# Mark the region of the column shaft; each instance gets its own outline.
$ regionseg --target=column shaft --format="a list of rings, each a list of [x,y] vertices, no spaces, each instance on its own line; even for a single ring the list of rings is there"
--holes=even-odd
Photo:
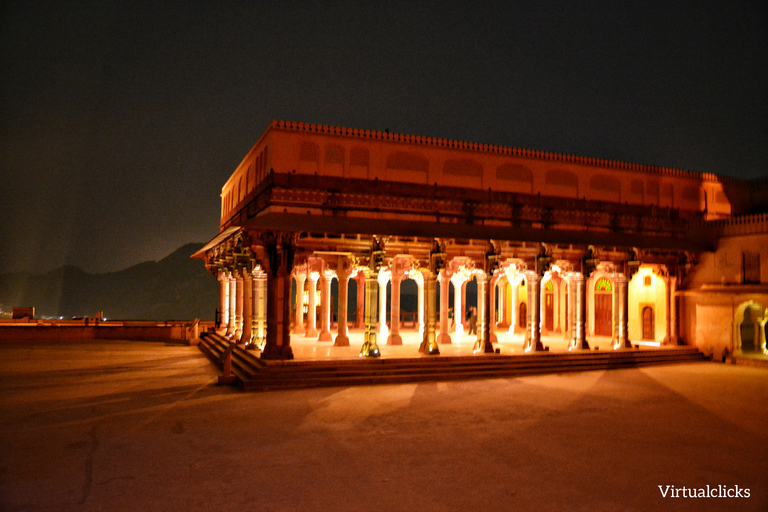
[[[534,272],[526,272],[528,300],[526,336],[524,346],[525,352],[544,350],[540,340],[540,276]]]
[[[355,328],[365,328],[365,272],[360,271],[355,279],[356,285],[356,305]]]
[[[295,278],[296,282],[296,305],[294,327],[293,333],[299,335],[304,335],[305,331],[304,320],[304,287],[306,276],[303,274],[296,274]]]
[[[220,316],[218,329],[226,333],[229,322],[229,281],[225,274],[223,273],[219,275],[220,287]]]
[[[320,276],[321,290],[321,328],[318,337],[318,341],[332,341],[333,339],[330,330],[330,305],[331,297],[330,290],[331,276],[329,272],[325,272]]]
[[[618,311],[616,317],[616,343],[614,346],[615,349],[626,348],[632,348],[628,335],[628,282],[623,273],[619,273],[615,281],[616,286],[617,304]]]
[[[230,276],[229,281],[229,318],[226,336],[230,337],[234,335],[236,330],[236,309],[237,299],[236,280]]]
[[[349,346],[349,339],[347,333],[348,292],[349,274],[340,270],[337,275],[339,281],[338,298],[338,312],[337,335],[334,342],[334,346]]]
[[[586,339],[586,283],[584,275],[578,271],[572,278],[573,293],[570,307],[572,312],[572,348],[578,350],[585,350],[589,349],[589,345]]]
[[[449,327],[448,324],[449,321],[448,316],[448,307],[449,298],[448,289],[450,280],[445,276],[445,270],[440,279],[440,333],[436,340],[440,344],[451,344],[451,338],[448,332]],[[459,320],[457,317],[457,323]]]
[[[307,326],[305,334],[306,337],[315,337],[319,335],[316,327],[316,303],[317,281],[319,277],[319,273],[313,272],[308,277],[309,281],[308,302],[308,313]]]
[[[377,338],[376,321],[378,310],[378,285],[379,287],[378,276],[373,272],[367,269],[365,283],[365,326],[364,343],[360,355],[370,357],[380,357],[380,352],[377,343]]]
[[[254,306],[255,310],[254,314],[255,318],[255,344],[262,351],[266,345],[267,333],[267,276],[264,272],[260,272],[255,275],[254,284],[255,303]]]
[[[437,298],[436,286],[437,280],[436,274],[428,271],[423,272],[424,281],[421,290],[423,293],[422,301],[425,306],[425,323],[422,335],[422,342],[419,348],[419,352],[432,355],[439,355],[439,351],[436,336]]]
[[[247,346],[251,345],[253,334],[252,326],[253,316],[253,274],[246,269],[244,269],[242,282],[243,288],[243,324],[242,333],[238,342]]]
[[[388,334],[388,330],[386,318],[387,308],[387,303],[386,296],[388,278],[384,272],[380,272],[377,280],[379,295],[378,301],[379,315],[379,335],[382,340],[386,339]]]
[[[387,340],[387,345],[402,345],[402,338],[399,333],[400,321],[400,291],[401,277],[393,275],[391,280],[392,286],[391,308],[391,312],[390,316],[391,320],[391,326],[390,333]]]

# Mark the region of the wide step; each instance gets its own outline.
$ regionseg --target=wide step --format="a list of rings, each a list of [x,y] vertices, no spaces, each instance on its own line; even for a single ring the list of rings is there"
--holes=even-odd
[[[650,365],[683,363],[706,361],[705,357],[698,349],[691,347],[678,347],[666,349],[643,349],[620,351],[601,351],[570,353],[542,353],[519,355],[489,355],[449,357],[444,356],[430,357],[302,361],[265,361],[260,359],[257,353],[237,347],[232,352],[232,370],[240,387],[247,390],[259,390],[358,385],[509,377],[537,374],[627,368]],[[201,350],[217,363],[220,356],[230,343],[227,339],[217,335],[207,335],[201,343]]]

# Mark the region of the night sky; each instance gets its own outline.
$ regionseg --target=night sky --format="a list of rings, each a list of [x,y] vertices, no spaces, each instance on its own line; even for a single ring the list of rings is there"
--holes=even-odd
[[[68,263],[90,272],[115,271],[146,260],[160,259],[187,242],[206,242],[218,233],[220,188],[273,118],[390,131],[644,163],[745,178],[768,177],[768,22],[766,2],[531,2],[534,6],[520,7],[511,2],[42,2],[5,0],[0,7],[0,273],[20,271],[44,272]]]

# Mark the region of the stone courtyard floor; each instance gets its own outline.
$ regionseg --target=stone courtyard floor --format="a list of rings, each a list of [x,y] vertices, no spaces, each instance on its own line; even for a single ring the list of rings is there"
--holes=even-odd
[[[481,511],[768,510],[768,370],[706,362],[700,363],[487,380],[331,388],[249,393],[215,385],[218,370],[194,347],[162,342],[86,341],[0,345],[0,511]],[[660,489],[665,487],[749,489],[750,498],[682,498],[662,497]]]

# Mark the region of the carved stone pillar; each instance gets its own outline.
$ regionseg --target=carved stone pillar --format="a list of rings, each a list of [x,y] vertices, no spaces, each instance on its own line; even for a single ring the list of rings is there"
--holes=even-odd
[[[242,334],[243,322],[244,287],[242,272],[235,272],[236,292],[235,328],[235,332],[233,337],[238,343]]]
[[[304,287],[306,276],[303,272],[295,274],[296,288],[296,304],[294,326],[293,333],[297,335],[305,335],[304,316]]]
[[[360,355],[370,357],[379,357],[380,353],[377,343],[377,334],[376,324],[378,309],[378,290],[379,284],[377,272],[366,269],[365,290],[365,326],[364,343]]]
[[[366,281],[365,272],[359,271],[355,279],[357,287],[356,290],[356,305],[355,328],[365,328],[365,279]]]
[[[230,273],[229,278],[229,318],[227,330],[225,335],[228,337],[234,336],[237,327],[236,320],[237,294],[237,281]]]
[[[387,338],[389,330],[387,326],[386,316],[387,312],[387,299],[386,301],[387,284],[390,279],[390,271],[383,269],[378,272],[377,280],[379,295],[378,301],[379,315],[379,334],[381,341]]]
[[[229,321],[229,279],[226,272],[220,272],[218,278],[220,285],[220,315],[218,329],[223,335],[227,333]]]
[[[440,333],[436,340],[440,344],[451,344],[451,338],[449,332],[448,334],[449,324],[448,305],[450,276],[447,275],[448,269],[441,270],[440,279]]]
[[[628,282],[626,276],[622,273],[618,273],[614,279],[615,289],[615,312],[613,349],[619,349],[632,348],[627,329],[628,323]]]
[[[501,276],[500,274],[494,273],[490,280],[489,293],[489,340],[493,343],[498,343],[497,336],[495,332],[496,328],[496,292],[497,286]]]
[[[543,346],[540,340],[540,295],[539,291],[540,287],[540,277],[535,271],[528,271],[526,273],[528,300],[526,335],[524,345],[524,349],[526,352],[543,350]]]
[[[320,276],[319,272],[313,271],[314,272],[309,272],[308,277],[309,282],[308,301],[307,326],[305,336],[308,337],[315,337],[319,335],[316,326],[316,304],[317,282]]]
[[[265,269],[267,273],[267,341],[260,358],[267,359],[293,359],[293,353],[290,344],[290,313],[291,279],[290,272],[293,266],[295,247],[292,234],[288,233],[267,233],[262,236],[264,256],[263,260],[268,263]]]
[[[439,355],[439,348],[437,343],[436,334],[437,302],[437,274],[428,270],[422,270],[423,284],[420,289],[424,295],[421,299],[425,307],[425,317],[424,328],[422,332],[422,342],[420,346],[419,351],[426,354],[435,355]]]
[[[676,303],[675,299],[676,285],[676,277],[668,274],[665,279],[666,297],[666,331],[663,343],[677,345],[676,317]]]
[[[424,283],[424,278],[422,272],[414,272],[412,271],[410,275],[417,285],[418,317],[418,332],[423,335],[425,326],[425,306]]]
[[[545,304],[545,285],[546,281],[543,279],[552,279],[546,275],[539,281],[539,290],[538,299],[540,306],[539,331],[543,332],[546,318],[546,313],[545,308],[541,307],[541,305]]]
[[[494,351],[490,338],[490,308],[489,279],[486,272],[476,273],[477,285],[477,301],[478,305],[477,318],[477,340],[474,345],[473,349],[473,353],[493,353]]]
[[[676,294],[677,276],[670,276],[670,307],[669,312],[670,334],[670,344],[677,345],[679,342],[677,327],[677,307]]]
[[[263,350],[266,344],[267,336],[267,274],[260,269],[254,272],[254,322],[254,342],[257,348]]]
[[[239,339],[239,343],[243,345],[250,346],[252,342],[253,334],[252,326],[253,318],[253,280],[252,273],[246,269],[242,269],[243,276],[242,280],[243,288],[243,324],[242,333]]]
[[[331,299],[330,288],[333,272],[325,270],[320,276],[321,290],[321,328],[318,337],[318,341],[334,341],[330,332],[330,305]]]
[[[580,272],[575,272],[571,278],[569,285],[569,291],[571,294],[571,298],[569,306],[571,310],[572,337],[569,350],[589,350],[589,345],[586,339],[586,284],[584,275]]]
[[[348,287],[349,279],[352,268],[351,261],[347,258],[339,258],[339,262],[337,266],[337,276],[339,284],[338,293],[338,312],[337,335],[334,342],[334,346],[350,346],[347,330],[348,296]]]
[[[391,274],[391,281],[392,285],[391,296],[391,311],[390,315],[391,321],[391,326],[390,333],[387,339],[387,345],[402,345],[402,338],[399,333],[400,327],[400,288],[401,282],[404,276],[404,267],[405,263],[397,258],[393,261],[393,266]]]

